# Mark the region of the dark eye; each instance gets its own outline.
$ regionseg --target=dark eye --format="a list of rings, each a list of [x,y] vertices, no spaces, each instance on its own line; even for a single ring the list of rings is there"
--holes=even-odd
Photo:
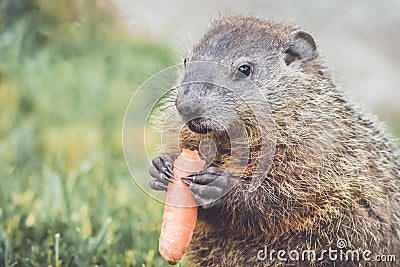
[[[246,64],[239,66],[238,71],[242,73],[247,76],[249,76],[251,73],[251,66],[250,66]]]
[[[186,67],[187,59],[185,58],[183,62],[185,69]]]

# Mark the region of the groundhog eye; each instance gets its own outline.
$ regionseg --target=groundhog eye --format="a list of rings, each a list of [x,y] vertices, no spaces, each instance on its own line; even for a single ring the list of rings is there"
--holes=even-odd
[[[185,69],[186,67],[187,59],[185,58],[183,62]]]
[[[247,76],[249,76],[251,73],[251,67],[249,65],[245,64],[240,66],[239,65],[238,71],[242,73]]]

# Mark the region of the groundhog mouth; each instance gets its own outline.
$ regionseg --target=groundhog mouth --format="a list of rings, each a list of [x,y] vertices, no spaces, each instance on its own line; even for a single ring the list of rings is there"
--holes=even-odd
[[[216,122],[210,119],[206,118],[196,118],[187,122],[187,125],[190,130],[196,133],[202,134],[206,134],[211,132],[213,131],[217,131],[221,128],[220,126],[216,124]]]

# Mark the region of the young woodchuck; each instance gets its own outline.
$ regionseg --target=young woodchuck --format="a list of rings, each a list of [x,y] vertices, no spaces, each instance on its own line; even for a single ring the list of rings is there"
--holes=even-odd
[[[386,260],[393,260],[390,255],[400,256],[400,155],[394,139],[374,117],[350,100],[333,82],[329,71],[321,60],[313,37],[295,26],[289,26],[249,17],[228,17],[214,20],[206,34],[188,54],[185,63],[186,68],[178,84],[174,100],[179,119],[187,122],[179,132],[180,147],[199,149],[199,142],[207,137],[215,142],[217,154],[209,167],[189,178],[191,190],[200,206],[198,221],[190,246],[185,257],[190,266],[361,266],[365,266],[378,259],[377,255],[387,255]],[[221,79],[222,74],[215,75],[211,68],[190,67],[190,63],[196,61],[221,63],[232,72],[222,75],[231,84],[245,80],[254,82],[262,91],[265,105],[269,106],[274,137],[274,154],[266,175],[251,168],[238,177],[232,169],[224,170],[229,163],[232,152],[229,136],[226,130],[232,128],[234,119],[230,111],[234,110],[245,124],[245,131],[250,137],[251,152],[246,160],[250,164],[256,163],[257,151],[268,141],[260,136],[258,124],[247,112],[240,112],[248,108],[243,102],[232,99],[223,86],[211,83],[197,83],[199,77],[207,76],[209,80]],[[150,182],[150,187],[156,190],[166,190],[174,153],[165,153],[154,160],[149,172],[155,179]],[[241,88],[242,99],[261,106],[257,93],[250,88]],[[256,190],[250,190],[252,180],[264,176]],[[211,118],[213,114],[224,119],[216,122]],[[394,262],[380,263],[394,266]],[[222,198],[218,197],[222,192],[227,192]]]

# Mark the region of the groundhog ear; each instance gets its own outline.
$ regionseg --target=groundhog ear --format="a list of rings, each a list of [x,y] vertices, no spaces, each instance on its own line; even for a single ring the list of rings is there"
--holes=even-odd
[[[311,35],[303,31],[297,31],[292,34],[290,44],[285,53],[285,63],[288,65],[297,60],[299,60],[303,62],[311,60],[317,57],[317,53],[316,49],[317,49],[314,39]]]

